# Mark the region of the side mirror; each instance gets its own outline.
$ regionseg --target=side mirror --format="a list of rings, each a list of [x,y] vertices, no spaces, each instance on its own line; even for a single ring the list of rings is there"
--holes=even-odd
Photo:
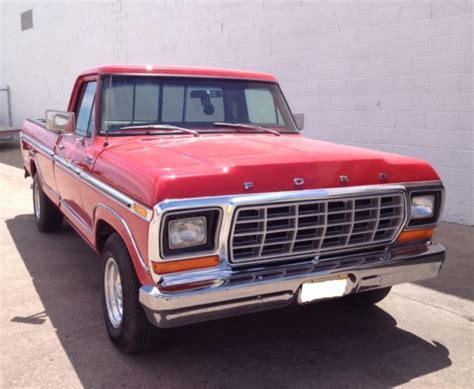
[[[47,110],[46,113],[46,128],[51,131],[58,133],[70,133],[74,132],[75,126],[75,114],[72,112],[61,111]]]
[[[294,114],[293,116],[295,120],[298,130],[303,130],[304,126],[304,114]]]

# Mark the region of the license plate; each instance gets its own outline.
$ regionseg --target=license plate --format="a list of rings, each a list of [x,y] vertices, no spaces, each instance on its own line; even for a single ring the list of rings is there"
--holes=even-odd
[[[300,290],[299,303],[306,303],[322,299],[324,299],[343,296],[345,294],[348,282],[348,278],[340,278],[336,279],[321,281],[311,281],[303,283]]]

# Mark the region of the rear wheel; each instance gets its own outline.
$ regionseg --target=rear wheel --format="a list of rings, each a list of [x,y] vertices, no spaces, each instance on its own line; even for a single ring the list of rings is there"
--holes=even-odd
[[[347,296],[348,300],[360,306],[371,306],[376,304],[384,299],[391,291],[391,287],[382,288],[363,292],[362,292]]]
[[[126,246],[118,234],[114,233],[106,241],[103,252],[103,263],[102,302],[105,321],[108,334],[112,342],[121,350],[128,353],[136,353],[141,351],[152,342],[153,335],[159,331],[148,320],[139,300],[139,290],[141,285],[137,277]]]
[[[33,203],[35,220],[38,229],[43,232],[53,232],[61,230],[63,219],[63,215],[51,200],[47,197],[42,189],[38,174],[33,177]]]

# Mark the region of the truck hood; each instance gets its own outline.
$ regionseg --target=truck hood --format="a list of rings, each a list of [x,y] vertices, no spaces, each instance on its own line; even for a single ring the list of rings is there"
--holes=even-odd
[[[243,135],[213,134],[199,137],[178,136],[109,138],[110,144],[99,156],[94,166],[94,172],[99,178],[150,207],[163,200],[195,197],[284,191],[404,182],[439,180],[439,176],[427,162],[404,156],[308,139],[296,134],[277,136],[267,134]],[[253,183],[253,189],[244,189],[244,183]],[[301,178],[305,184],[295,185],[295,178]],[[341,182],[340,176],[346,176],[349,182]],[[385,179],[380,178],[381,173],[386,175]]]

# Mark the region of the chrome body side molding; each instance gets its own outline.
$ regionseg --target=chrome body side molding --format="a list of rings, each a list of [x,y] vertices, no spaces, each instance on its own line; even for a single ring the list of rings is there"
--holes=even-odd
[[[24,134],[25,133],[20,133],[20,138],[35,149],[51,159],[53,158],[54,152],[53,150],[39,142],[29,136]]]

